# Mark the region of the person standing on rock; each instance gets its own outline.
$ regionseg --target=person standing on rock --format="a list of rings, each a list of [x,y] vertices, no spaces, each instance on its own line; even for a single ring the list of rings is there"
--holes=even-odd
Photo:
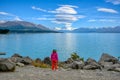
[[[51,57],[52,67],[51,65],[52,70],[57,70],[58,66],[58,55],[56,50],[54,48],[51,55]]]

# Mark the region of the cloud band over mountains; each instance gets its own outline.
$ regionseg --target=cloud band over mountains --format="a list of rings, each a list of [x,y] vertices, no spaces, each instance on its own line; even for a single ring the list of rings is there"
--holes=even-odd
[[[64,0],[61,2],[58,1],[52,2],[42,0],[38,0],[38,2],[35,0],[31,0],[28,2],[24,1],[28,4],[25,5],[23,0],[20,0],[20,2],[16,1],[14,3],[10,3],[10,1],[8,0],[9,1],[2,0],[0,3],[0,22],[9,21],[13,21],[15,20],[20,21],[24,20],[25,21],[32,22],[37,24],[41,24],[45,26],[47,26],[51,29],[55,29],[70,30],[75,29],[79,27],[94,27],[94,26],[98,27],[115,26],[119,26],[120,24],[119,19],[120,21],[120,0],[94,0],[94,2],[92,1],[82,0],[73,1],[75,0]],[[10,4],[7,4],[8,3]]]
[[[50,13],[55,15],[53,16],[52,21],[53,22],[59,24],[64,24],[65,25],[64,30],[73,30],[72,23],[82,18],[86,18],[85,17],[84,15],[79,15],[77,11],[74,9],[79,8],[77,6],[69,5],[59,5],[59,7],[52,11],[48,11],[40,8],[38,8],[34,6],[32,6],[32,9],[37,10],[44,12]],[[47,18],[43,18],[41,19],[47,20]],[[52,20],[50,19],[48,18],[48,20]]]

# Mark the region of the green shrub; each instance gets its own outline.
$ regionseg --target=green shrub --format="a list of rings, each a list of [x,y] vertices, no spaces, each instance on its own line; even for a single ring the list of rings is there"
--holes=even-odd
[[[84,62],[84,58],[82,58],[84,57],[80,58],[80,60]]]
[[[84,62],[84,58],[81,58],[77,53],[73,52],[71,55],[71,57],[74,61],[75,60],[79,59]]]
[[[75,60],[79,59],[79,55],[76,55],[78,54],[74,52],[74,53],[71,54],[71,58],[74,60]]]

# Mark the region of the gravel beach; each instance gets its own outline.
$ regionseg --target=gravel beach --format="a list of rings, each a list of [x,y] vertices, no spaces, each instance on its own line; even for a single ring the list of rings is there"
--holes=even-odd
[[[16,67],[16,68],[15,72],[0,72],[0,80],[120,80],[120,72],[109,71],[91,70],[83,70],[77,69],[79,70],[69,69],[65,69],[61,68],[56,71],[53,71],[49,68],[40,68],[32,66],[26,66],[24,67]]]

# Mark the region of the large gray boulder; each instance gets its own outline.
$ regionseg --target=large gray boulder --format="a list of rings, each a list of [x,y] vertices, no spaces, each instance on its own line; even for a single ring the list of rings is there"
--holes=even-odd
[[[68,65],[69,68],[76,69],[83,69],[84,65],[84,62],[82,61],[73,61],[72,63]]]
[[[101,67],[94,59],[90,58],[89,57],[85,63],[85,65],[83,69],[90,70],[101,69]]]
[[[118,61],[118,64],[120,64],[120,61]]]
[[[22,58],[18,57],[12,57],[10,58],[12,62],[17,63],[22,61]]]
[[[24,64],[25,65],[30,65],[32,63],[32,59],[29,57],[23,57],[20,62]]]
[[[104,66],[104,62],[112,62],[114,64],[118,63],[118,59],[106,53],[103,53],[99,61],[100,64]]]
[[[99,61],[99,63],[103,68],[104,69],[110,71],[118,71],[119,73],[120,68],[120,64],[118,59],[108,54],[104,53],[103,53]]]
[[[9,59],[0,59],[0,71],[6,72],[11,71],[13,72],[14,71],[16,66],[15,63],[14,63]]]
[[[11,60],[16,63],[20,62],[18,63],[23,63],[25,65],[30,65],[32,63],[32,59],[29,57],[24,57],[20,58],[22,57],[16,57],[18,56],[14,57],[15,56],[11,57]]]
[[[11,56],[13,57],[17,57],[22,58],[22,56],[17,53],[16,53]]]
[[[115,64],[111,65],[105,65],[104,68],[105,69],[108,71],[115,71],[120,72],[120,64]]]
[[[73,62],[74,60],[72,58],[68,58],[65,62],[67,64],[69,64]]]
[[[120,72],[120,68],[115,68],[114,71],[119,72]]]
[[[15,64],[17,65],[16,66],[20,67],[24,67],[24,64],[19,62]]]
[[[23,56],[22,56],[17,53],[16,53],[11,56],[11,60],[16,63],[20,62],[22,60]]]

